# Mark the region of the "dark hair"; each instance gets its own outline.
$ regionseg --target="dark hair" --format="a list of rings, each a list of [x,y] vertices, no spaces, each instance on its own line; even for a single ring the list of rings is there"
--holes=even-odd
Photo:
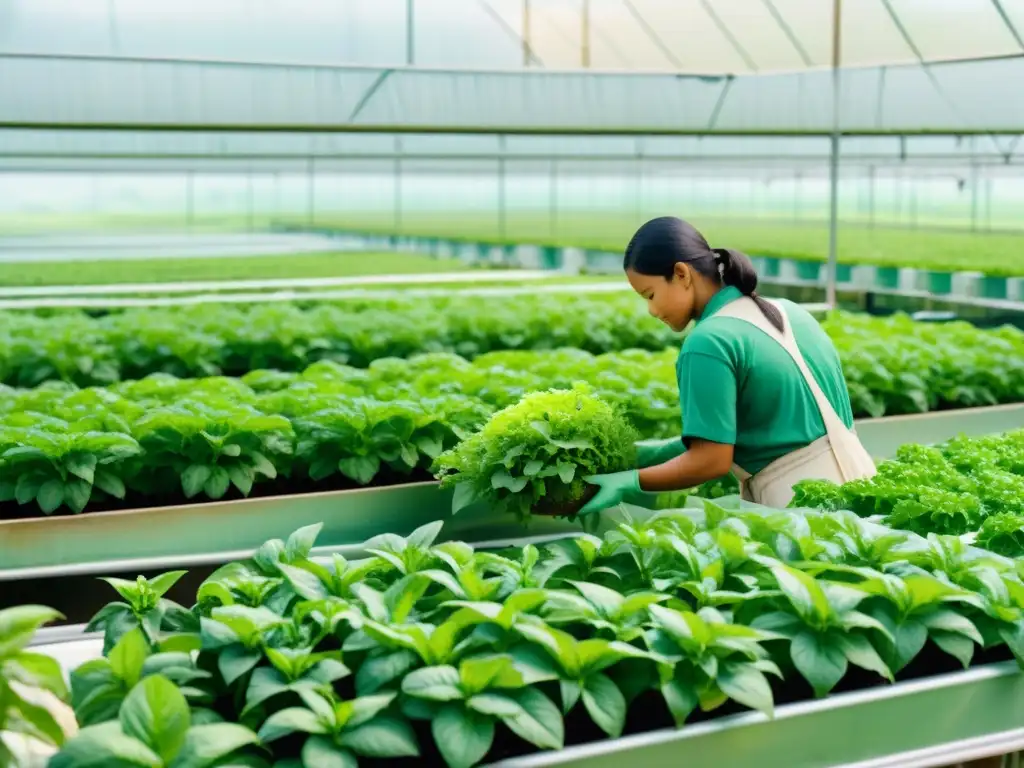
[[[784,329],[784,321],[780,310],[757,294],[758,276],[750,258],[740,251],[716,248],[712,249],[704,237],[694,226],[679,218],[666,216],[652,219],[639,228],[626,248],[624,260],[624,269],[650,276],[660,276],[668,280],[673,279],[675,265],[682,261],[700,274],[724,285],[734,286],[755,301],[764,315],[781,333]]]

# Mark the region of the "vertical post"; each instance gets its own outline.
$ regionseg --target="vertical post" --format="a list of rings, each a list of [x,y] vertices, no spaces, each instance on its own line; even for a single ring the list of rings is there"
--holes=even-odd
[[[634,227],[639,227],[642,219],[643,201],[644,169],[643,162],[643,140],[640,138],[636,138],[636,168],[634,198]]]
[[[976,232],[978,228],[979,187],[979,171],[978,166],[975,162],[971,168],[971,231]]]
[[[498,175],[498,230],[499,238],[504,246],[507,232],[506,169],[506,137],[500,134],[499,140]]]
[[[254,194],[252,173],[248,172],[246,175],[247,183],[247,231],[251,233],[254,229]]]
[[[874,228],[875,222],[875,205],[876,183],[876,168],[872,164],[869,168],[868,208],[868,222],[869,228]]]
[[[838,186],[840,139],[840,86],[841,80],[839,67],[841,62],[842,0],[833,0],[832,72],[832,124],[830,163],[830,202],[828,260],[826,294],[826,302],[834,308],[837,302],[836,285],[837,278],[838,198]]]
[[[397,235],[401,235],[403,230],[404,209],[403,208],[403,167],[402,158],[403,146],[401,138],[396,136],[395,139],[395,157],[393,175],[394,175],[393,202],[393,230]]]
[[[992,230],[992,212],[993,192],[994,182],[993,178],[989,177],[986,180],[986,228],[990,233]]]
[[[190,171],[186,174],[186,217],[187,225],[190,229],[194,224],[194,172]]]
[[[531,27],[530,0],[523,0],[522,21],[522,43],[523,67],[529,67],[531,58]]]
[[[582,0],[581,15],[581,66],[588,69],[591,65],[590,30],[590,0]]]
[[[314,158],[310,157],[307,161],[307,213],[306,211],[307,227],[313,228],[315,221],[315,163]]]
[[[551,175],[549,199],[549,224],[552,237],[557,236],[558,228],[558,160],[552,160],[551,165]]]
[[[406,66],[412,66],[415,62],[415,28],[414,5],[414,0],[406,0]]]

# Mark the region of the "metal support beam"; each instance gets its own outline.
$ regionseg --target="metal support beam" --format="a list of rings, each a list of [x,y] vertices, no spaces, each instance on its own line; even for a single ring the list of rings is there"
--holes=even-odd
[[[311,227],[315,224],[315,208],[316,204],[315,195],[315,159],[310,157],[307,162],[307,209],[306,213],[307,225]]]
[[[549,195],[549,220],[551,236],[556,236],[558,231],[558,160],[556,159],[551,161],[551,175]]]
[[[500,154],[498,158],[498,229],[499,237],[504,243],[507,233],[507,200],[506,177],[506,161],[505,157],[506,147],[506,139],[503,135],[499,137],[499,146]]]
[[[584,68],[589,68],[591,64],[590,31],[590,0],[582,0],[581,13],[581,66]]]
[[[522,45],[523,67],[529,67],[532,59],[531,34],[530,0],[523,0],[522,15]]]
[[[840,110],[842,18],[842,0],[833,0],[832,71],[832,124],[830,170],[830,201],[828,259],[826,293],[826,302],[834,308],[837,304],[837,293],[836,289],[838,257],[838,187],[840,140]]]
[[[195,213],[194,206],[194,172],[188,172],[186,176],[186,221],[188,226],[192,227],[194,223],[194,217]]]
[[[685,69],[682,63],[675,55],[670,48],[637,8],[631,0],[622,0],[623,4],[648,38],[674,67],[679,70]]]
[[[415,29],[414,0],[406,0],[406,66],[413,66],[415,62]]]
[[[395,155],[393,173],[394,180],[393,197],[393,215],[394,231],[400,236],[403,232],[404,206],[403,203],[403,159],[402,155],[403,145],[402,141],[400,137],[395,137],[394,143]]]

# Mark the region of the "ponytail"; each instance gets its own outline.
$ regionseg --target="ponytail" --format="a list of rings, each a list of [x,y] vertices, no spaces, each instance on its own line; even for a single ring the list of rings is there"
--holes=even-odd
[[[719,281],[723,285],[736,287],[744,295],[752,298],[768,321],[783,334],[785,325],[782,312],[774,305],[757,294],[758,276],[750,258],[740,251],[710,247],[703,235],[692,225],[676,217],[661,217],[650,220],[639,228],[626,248],[623,268],[646,275],[659,276],[672,280],[676,263],[684,262],[703,276]]]
[[[757,294],[758,278],[755,268],[750,258],[746,254],[735,250],[717,248],[713,250],[714,258],[721,281],[724,285],[737,287],[743,295],[752,298],[766,318],[780,333],[784,333],[784,319],[780,310],[776,306]]]

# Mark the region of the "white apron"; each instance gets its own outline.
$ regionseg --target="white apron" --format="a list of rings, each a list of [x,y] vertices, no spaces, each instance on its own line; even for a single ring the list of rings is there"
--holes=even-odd
[[[781,333],[764,315],[754,300],[747,296],[728,304],[716,313],[715,317],[733,317],[750,323],[781,345],[795,361],[816,402],[826,429],[826,435],[810,444],[777,459],[753,476],[734,464],[732,470],[740,482],[743,499],[774,508],[786,508],[793,498],[793,485],[801,481],[813,479],[830,480],[839,484],[853,480],[873,476],[876,472],[874,462],[854,432],[846,427],[810,371],[796,342],[790,323],[782,306],[771,301],[779,310],[784,320],[785,331]]]

